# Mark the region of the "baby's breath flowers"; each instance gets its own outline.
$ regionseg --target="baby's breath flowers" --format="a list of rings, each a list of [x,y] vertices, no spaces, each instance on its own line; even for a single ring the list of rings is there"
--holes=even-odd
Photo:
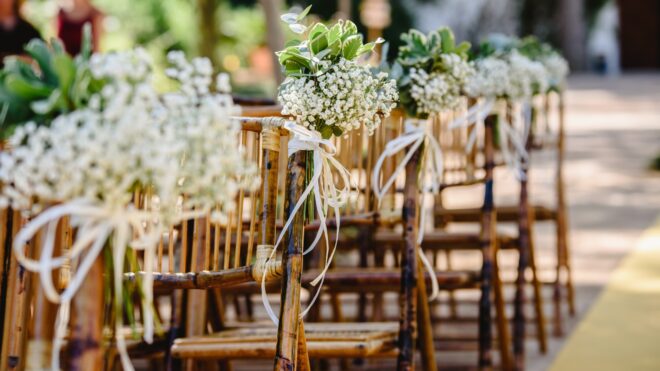
[[[398,95],[394,80],[389,79],[386,73],[373,73],[368,66],[359,65],[353,61],[342,58],[333,66],[329,62],[325,62],[323,67],[327,71],[316,78],[289,78],[285,81],[280,89],[278,98],[282,105],[282,114],[294,117],[297,123],[306,127],[320,131],[325,134],[324,130],[332,129],[332,134],[340,135],[349,131],[359,129],[363,124],[370,134],[380,125],[381,121],[380,113],[386,115],[394,108]]]
[[[401,103],[412,116],[422,118],[458,107],[468,78],[473,74],[473,68],[467,61],[467,52],[470,44],[464,43],[456,46],[453,35],[449,29],[445,28],[425,35],[414,29],[401,36],[404,43],[399,50],[399,54],[396,65],[391,69],[399,71],[399,86],[401,93]]]
[[[81,199],[114,207],[124,207],[130,204],[135,187],[147,188],[158,198],[162,217],[171,221],[176,210],[181,208],[180,196],[185,195],[183,209],[232,211],[234,197],[241,188],[253,188],[258,182],[256,166],[246,161],[237,143],[240,127],[231,117],[239,113],[229,94],[226,76],[220,75],[215,82],[224,90],[212,92],[213,70],[209,60],[198,58],[188,62],[181,53],[171,53],[169,58],[173,65],[167,74],[181,83],[179,89],[163,95],[158,94],[152,84],[151,61],[142,49],[127,52],[93,55],[89,63],[93,77],[107,82],[101,91],[91,97],[89,106],[56,117],[50,126],[37,126],[34,122],[18,127],[10,140],[12,151],[0,153],[0,205],[36,212],[51,204]]]
[[[162,96],[152,85],[151,61],[143,50],[93,55],[89,63],[91,75],[104,84],[101,90],[90,97],[88,105],[56,116],[49,125],[38,125],[33,121],[18,126],[10,139],[12,150],[0,153],[0,205],[39,214],[18,233],[14,247],[17,259],[28,270],[38,272],[47,297],[68,309],[72,297],[87,277],[87,268],[105,248],[111,250],[112,264],[106,264],[116,307],[114,322],[117,347],[124,370],[132,370],[122,333],[123,278],[126,249],[142,249],[144,275],[141,280],[143,337],[148,343],[153,340],[154,331],[152,271],[156,256],[156,246],[169,226],[189,218],[208,214],[221,220],[235,208],[234,198],[241,189],[254,189],[259,183],[256,165],[247,161],[239,145],[240,126],[232,117],[239,113],[230,96],[227,77],[219,76],[215,81],[218,91],[213,93],[213,68],[208,60],[199,58],[189,61],[179,52],[168,56],[173,66],[166,74],[180,83],[178,88]],[[56,292],[51,281],[52,271],[61,267],[66,259],[44,255],[35,261],[25,255],[22,246],[40,230],[45,234],[43,252],[52,252],[57,223],[67,215],[76,231],[76,239],[68,257],[72,261],[71,278],[63,294]],[[55,330],[56,345],[64,337],[69,318],[67,309],[58,310],[58,325]],[[134,192],[141,189],[151,207],[145,210],[135,201]],[[54,368],[58,368],[60,345],[52,347]]]
[[[553,52],[549,54],[544,56],[540,60],[546,69],[548,76],[550,89],[560,89],[564,83],[570,71],[568,63],[558,52]]]
[[[473,64],[476,72],[469,80],[466,87],[466,93],[472,97],[506,98],[517,100],[528,99],[537,94],[543,94],[548,90],[551,79],[545,65],[523,53],[520,42],[516,39],[494,36],[489,40],[481,45],[481,50]]]
[[[330,28],[319,22],[308,28],[300,24],[309,8],[299,15],[293,14],[286,14],[281,17],[297,33],[307,33],[305,39],[277,53],[279,61],[283,67],[287,77],[279,90],[278,99],[282,106],[282,113],[293,118],[298,124],[321,133],[322,137],[329,138],[333,135],[339,136],[349,131],[359,129],[364,125],[371,134],[380,124],[383,117],[388,117],[398,98],[395,81],[389,78],[386,73],[373,71],[367,66],[358,63],[359,57],[372,51],[378,42],[363,44],[362,37],[354,23],[341,20]]]

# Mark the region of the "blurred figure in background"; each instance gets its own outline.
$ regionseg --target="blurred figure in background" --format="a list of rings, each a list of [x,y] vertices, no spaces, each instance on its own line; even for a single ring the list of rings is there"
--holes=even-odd
[[[93,51],[97,50],[102,26],[101,22],[103,17],[102,13],[91,4],[90,0],[62,0],[60,3],[60,10],[57,16],[57,35],[62,41],[67,52],[72,55],[78,54],[81,50],[83,26],[87,23],[91,24],[92,29]]]
[[[19,55],[23,54],[23,48],[32,38],[40,38],[39,32],[29,23],[20,16],[19,9],[19,0],[0,0],[0,66],[2,66],[4,58],[9,55]]]

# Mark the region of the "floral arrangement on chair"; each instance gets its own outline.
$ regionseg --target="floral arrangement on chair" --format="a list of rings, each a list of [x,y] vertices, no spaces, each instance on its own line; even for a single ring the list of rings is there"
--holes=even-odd
[[[529,47],[525,47],[518,39],[497,34],[491,36],[481,44],[477,53],[475,53],[473,62],[476,72],[467,84],[466,91],[471,97],[500,98],[507,98],[513,100],[528,100],[535,95],[545,93],[549,88],[551,81],[548,71],[542,62],[530,58]]]
[[[378,126],[383,117],[387,117],[395,106],[398,99],[395,81],[389,78],[387,73],[379,72],[360,62],[360,57],[372,52],[382,39],[364,44],[362,36],[353,22],[340,20],[330,28],[322,23],[316,23],[308,27],[301,24],[310,8],[299,14],[287,13],[281,17],[294,32],[305,35],[304,40],[294,40],[283,50],[277,53],[278,59],[284,70],[286,78],[279,90],[278,99],[282,105],[282,114],[293,117],[298,124],[321,133],[322,137],[327,139],[360,128],[363,124],[371,134]]]
[[[412,117],[424,119],[440,112],[457,108],[467,80],[473,73],[472,68],[468,62],[469,43],[465,42],[456,45],[454,36],[451,30],[447,28],[442,28],[426,35],[414,29],[400,36],[404,44],[400,47],[396,62],[392,67],[392,74],[397,77],[401,96],[401,104]]]
[[[182,53],[172,52],[168,57],[172,66],[166,74],[180,84],[175,90],[164,94],[157,92],[152,81],[152,63],[144,49],[77,57],[76,63],[63,57],[56,42],[46,49],[39,46],[38,60],[43,74],[32,76],[31,87],[38,86],[40,80],[54,78],[58,87],[48,94],[47,102],[33,100],[46,95],[45,87],[42,95],[13,95],[8,109],[27,121],[11,121],[14,129],[9,139],[11,150],[0,154],[0,207],[8,206],[36,215],[15,237],[14,251],[19,261],[27,270],[39,272],[46,297],[60,305],[52,365],[57,368],[61,343],[68,321],[70,300],[81,285],[92,263],[104,249],[111,249],[113,289],[117,343],[124,369],[132,369],[121,334],[124,260],[127,249],[144,250],[144,275],[142,285],[144,339],[152,341],[155,319],[152,313],[152,277],[157,243],[170,225],[189,218],[207,215],[220,219],[235,208],[234,199],[240,189],[253,189],[259,182],[256,165],[246,161],[237,143],[240,126],[232,117],[240,111],[232,102],[227,76],[221,75],[214,79],[210,60],[199,58],[188,61]],[[72,226],[77,229],[74,245],[61,256],[52,256],[57,223],[64,217],[70,217]],[[17,60],[3,71],[3,86],[16,93],[16,81],[23,81],[30,72]],[[66,261],[73,262],[72,277],[62,293],[54,289],[51,271],[60,267]],[[47,234],[41,258],[33,260],[23,251],[25,244],[40,230]],[[70,105],[56,103],[47,110],[40,108],[68,91],[67,96],[84,97]],[[153,208],[141,208],[134,199],[135,190],[147,191]],[[71,77],[69,71],[84,77],[86,83],[70,83],[62,79]],[[44,62],[53,64],[53,75],[47,75]]]
[[[398,99],[395,80],[391,79],[388,74],[360,62],[362,58],[373,51],[381,39],[365,44],[354,22],[342,20],[330,27],[322,23],[303,25],[311,6],[300,13],[288,13],[280,16],[293,32],[302,35],[302,40],[292,40],[285,49],[276,53],[286,77],[278,92],[278,100],[282,106],[282,114],[292,119],[283,126],[293,134],[288,143],[289,157],[303,151],[306,159],[306,187],[290,214],[269,258],[274,258],[284,233],[297,213],[303,211],[311,218],[318,217],[320,224],[313,242],[306,248],[305,253],[311,251],[323,237],[326,242],[325,269],[311,282],[312,286],[321,285],[336,250],[338,239],[335,239],[334,247],[330,248],[326,219],[329,209],[333,210],[338,234],[340,223],[340,209],[348,200],[353,183],[350,172],[335,158],[336,148],[330,139],[364,127],[370,135],[381,123],[383,118],[389,116]],[[274,323],[278,322],[266,296],[265,277],[262,281],[262,300],[267,312]],[[307,313],[320,293],[319,288],[302,315]]]

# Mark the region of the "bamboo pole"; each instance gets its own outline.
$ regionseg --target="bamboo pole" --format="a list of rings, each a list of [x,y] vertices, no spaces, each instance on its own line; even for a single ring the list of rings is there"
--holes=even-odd
[[[101,254],[92,265],[71,303],[70,335],[68,345],[68,364],[66,369],[74,371],[99,370],[103,369],[102,329],[103,325],[104,296],[103,282],[103,259]]]
[[[498,116],[490,116],[485,123],[484,153],[485,159],[484,169],[485,173],[486,189],[482,211],[482,235],[481,240],[484,257],[490,257],[492,260],[493,268],[492,277],[496,315],[496,320],[501,368],[505,370],[509,370],[513,368],[510,350],[510,337],[508,327],[508,319],[506,313],[503,292],[502,282],[499,275],[497,232],[497,216],[494,201],[494,191],[493,187],[495,162],[494,153],[494,126]],[[491,317],[489,311],[487,316]],[[486,341],[483,337],[481,341]],[[484,315],[487,313],[479,313]]]
[[[303,212],[298,212],[295,216],[291,225],[286,232],[284,240],[282,262],[284,269],[282,280],[281,302],[276,350],[274,365],[274,371],[294,370],[296,363],[300,317],[300,305],[301,279],[303,264],[302,250],[304,241],[303,236]],[[307,151],[299,151],[289,157],[288,164],[288,174],[286,182],[286,192],[285,209],[287,218],[291,215],[297,201],[301,197],[305,187],[305,176]]]
[[[7,305],[4,315],[3,332],[2,357],[0,360],[0,369],[13,370],[25,368],[24,358],[25,344],[27,336],[26,328],[28,313],[29,298],[27,298],[29,290],[30,277],[13,256],[13,254],[8,254],[9,266],[6,271],[8,272],[7,283],[7,301],[13,305]],[[26,222],[26,218],[21,217],[20,212],[14,211],[12,216],[13,222],[11,228],[11,235],[14,237]],[[11,241],[10,243],[9,251],[11,251]]]
[[[412,371],[416,368],[414,363],[415,343],[417,335],[417,305],[418,295],[417,278],[418,272],[417,265],[418,205],[419,196],[418,173],[423,146],[419,147],[406,165],[406,177],[404,189],[404,203],[402,211],[402,216],[404,227],[404,233],[405,249],[401,252],[400,315],[400,325],[398,342],[399,350],[397,365],[398,371]]]

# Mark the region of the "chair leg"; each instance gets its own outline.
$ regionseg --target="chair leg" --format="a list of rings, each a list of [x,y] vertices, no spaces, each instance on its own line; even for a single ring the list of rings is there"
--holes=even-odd
[[[561,260],[558,264],[563,268],[566,273],[565,282],[569,314],[574,317],[575,313],[574,290],[572,279],[572,274],[570,262],[570,254],[568,242],[568,231],[565,206],[561,206],[559,212],[557,223],[557,234],[558,250],[561,251]],[[557,280],[561,283],[560,279]]]
[[[300,320],[299,329],[297,357],[296,367],[296,371],[310,371],[311,369],[310,362],[307,350],[306,342],[306,338],[304,328],[304,324],[302,320]]]
[[[526,281],[525,277],[526,269],[529,265],[528,260],[529,247],[530,241],[528,197],[527,192],[527,180],[520,181],[521,187],[519,210],[519,244],[518,248],[519,254],[514,305],[513,338],[513,346],[515,369],[520,370],[524,369],[525,339],[525,315],[524,310],[526,299],[525,291]]]
[[[553,334],[555,337],[559,337],[563,336],[562,319],[562,306],[561,308],[562,300],[562,273],[563,251],[561,244],[559,221],[558,220],[556,225],[557,233],[557,253],[556,274],[553,286]]]
[[[302,255],[304,228],[303,212],[297,212],[291,225],[287,231],[284,239],[282,259],[283,270],[281,296],[281,302],[274,365],[274,371],[289,371],[295,369],[298,346],[300,315],[300,305],[301,283],[303,264],[303,255]],[[292,215],[295,205],[303,194],[305,180],[307,151],[299,151],[288,158],[288,173],[285,187],[286,191],[285,208],[287,218]]]
[[[426,289],[425,274],[422,263],[418,261],[417,283],[418,291],[418,299],[417,303],[418,309],[418,315],[417,319],[419,332],[418,339],[422,362],[422,369],[426,371],[433,371],[437,370],[437,365],[435,355],[433,324],[431,320],[430,308],[431,304],[429,302]]]
[[[15,236],[27,220],[21,217],[19,212],[13,212],[11,229],[6,232],[10,234],[5,241],[6,246],[8,246],[7,257],[9,264],[6,281],[6,289],[7,301],[4,314],[3,325],[3,339],[0,363],[0,369],[15,370],[25,368],[25,347],[27,336],[26,328],[29,312],[29,302],[27,295],[30,287],[31,275],[24,272],[11,252],[11,236]]]
[[[495,250],[493,262],[493,287],[496,310],[497,332],[501,366],[503,370],[512,370],[512,363],[510,349],[510,340],[511,342],[508,326],[508,319],[506,313],[502,282],[499,275],[498,255],[497,250]]]
[[[404,227],[404,248],[401,255],[400,308],[400,326],[398,338],[399,355],[397,361],[397,371],[415,371],[414,359],[417,330],[417,309],[418,291],[417,282],[418,270],[417,266],[418,254],[417,240],[419,191],[417,182],[418,176],[418,167],[420,160],[422,148],[419,148],[413,155],[406,166],[406,173],[404,191],[404,203],[402,211],[402,216]]]
[[[533,209],[529,208],[528,220],[529,237],[528,242],[529,256],[529,266],[532,273],[532,283],[534,295],[534,303],[537,341],[539,345],[539,349],[542,354],[547,353],[547,338],[545,317],[541,283],[538,277],[535,255],[535,248],[533,238],[533,224],[534,218],[533,213]]]
[[[68,348],[68,370],[103,370],[103,362],[102,339],[104,301],[103,294],[103,286],[104,282],[103,275],[103,261],[99,256],[93,264],[86,277],[72,301],[71,332]]]

